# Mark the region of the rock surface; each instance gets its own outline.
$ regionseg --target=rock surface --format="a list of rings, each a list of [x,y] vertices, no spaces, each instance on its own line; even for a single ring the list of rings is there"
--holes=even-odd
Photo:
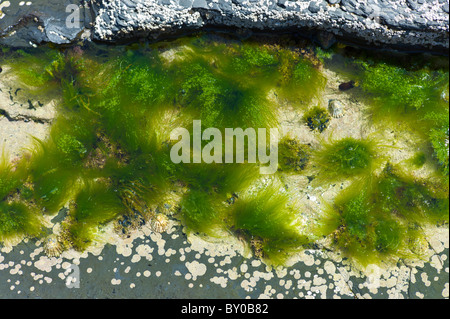
[[[58,0],[6,1],[0,0],[0,44],[16,46],[28,46],[48,42],[59,44],[71,43],[83,37],[99,41],[114,42],[144,37],[159,38],[169,34],[211,27],[227,27],[279,32],[283,31],[306,32],[310,35],[327,32],[341,39],[367,45],[373,45],[410,50],[446,51],[449,47],[449,0],[312,0],[142,0]]]

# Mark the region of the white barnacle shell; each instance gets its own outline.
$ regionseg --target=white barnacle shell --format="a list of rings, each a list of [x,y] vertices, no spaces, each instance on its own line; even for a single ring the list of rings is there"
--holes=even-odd
[[[57,235],[52,234],[45,239],[44,244],[44,251],[48,257],[56,257],[60,256],[63,250],[62,244],[60,242]]]
[[[150,223],[151,228],[154,232],[161,233],[167,230],[168,228],[169,221],[168,217],[164,214],[160,214],[162,213],[158,214],[153,218],[152,219]]]
[[[332,99],[333,100],[329,100],[329,103],[328,108],[331,115],[335,118],[339,118],[343,116],[344,116],[344,107],[342,103],[338,100]]]

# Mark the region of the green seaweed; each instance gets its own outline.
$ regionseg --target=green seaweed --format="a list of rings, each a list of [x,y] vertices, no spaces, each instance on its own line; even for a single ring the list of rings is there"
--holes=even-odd
[[[376,63],[362,62],[364,73],[361,83],[363,90],[375,96],[383,110],[390,112],[398,112],[402,113],[429,107],[434,103],[440,99],[440,89],[447,80],[448,83],[448,73],[436,72],[428,72],[427,70],[411,71],[401,67],[385,63]]]
[[[218,202],[214,195],[203,191],[190,190],[183,198],[180,204],[181,217],[183,224],[187,226],[188,232],[195,232],[212,236],[216,236],[220,232],[220,228],[223,227],[223,220],[221,220],[221,206],[215,202]]]
[[[28,174],[27,167],[24,163],[20,163],[16,166],[13,172],[13,167],[7,160],[4,154],[0,159],[0,201],[4,200],[6,197],[18,189],[22,186]]]
[[[431,187],[414,181],[409,177],[405,176],[391,165],[389,163],[381,174],[369,180],[355,182],[339,194],[327,215],[322,221],[322,230],[325,235],[331,235],[335,244],[345,255],[364,265],[390,260],[394,261],[400,258],[420,257],[423,252],[417,246],[423,239],[423,234],[416,229],[428,225],[448,222],[448,194],[446,198],[445,192],[438,192]]]
[[[383,253],[393,253],[397,252],[402,243],[402,239],[404,231],[397,221],[393,219],[379,219],[375,228],[375,236],[376,234],[375,246],[377,251]]]
[[[300,107],[307,107],[308,105],[315,96],[318,96],[325,86],[326,82],[326,79],[316,65],[309,59],[305,57],[297,57],[290,63],[290,67],[284,67],[284,78],[281,87],[277,90],[282,96],[287,98],[296,102],[300,101]]]
[[[275,117],[265,97],[260,91],[252,87],[247,87],[239,83],[235,80],[214,72],[208,64],[203,61],[192,61],[190,64],[179,70],[179,78],[185,79],[181,84],[179,103],[191,111],[195,118],[200,119],[205,127],[215,127],[219,128],[232,127],[240,127],[244,129],[249,127],[256,128],[260,128],[273,127],[276,123]]]
[[[11,238],[19,236],[23,236],[36,237],[42,234],[42,223],[34,210],[22,203],[14,202],[12,203],[0,202],[0,241],[4,241]]]
[[[279,143],[278,148],[278,152],[279,170],[284,171],[295,171],[297,172],[305,169],[309,161],[310,153],[309,148],[305,145],[300,144],[297,140],[288,137],[284,137]]]
[[[426,154],[423,152],[417,152],[410,160],[411,164],[416,167],[419,168],[423,166],[426,163],[427,159]]]
[[[327,128],[331,119],[331,118],[327,110],[318,106],[316,106],[304,114],[303,119],[306,123],[307,125],[312,131],[317,130],[321,133]]]
[[[377,152],[378,147],[375,141],[367,139],[357,139],[349,137],[323,144],[320,149],[316,150],[313,154],[314,162],[316,166],[317,174],[318,179],[332,181],[341,178],[348,178],[358,176],[366,175],[371,173],[379,160]]]
[[[41,236],[41,213],[55,214],[71,201],[73,206],[62,226],[67,239],[76,249],[83,251],[94,242],[107,224],[123,216],[147,219],[160,209],[173,194],[182,194],[176,213],[187,231],[214,237],[230,232],[247,242],[255,256],[273,264],[283,264],[291,253],[317,244],[312,240],[328,235],[345,256],[366,263],[420,255],[421,226],[448,223],[448,186],[419,181],[389,165],[378,175],[374,174],[384,159],[381,145],[373,139],[345,138],[324,143],[315,151],[287,136],[279,142],[279,171],[290,174],[312,169],[313,175],[307,178],[322,185],[350,180],[351,187],[344,189],[327,209],[322,229],[308,229],[308,235],[303,234],[300,222],[301,211],[281,186],[271,185],[258,189],[260,163],[239,163],[233,164],[173,163],[170,158],[170,132],[176,127],[185,127],[192,133],[192,120],[201,120],[203,127],[228,128],[278,128],[277,104],[284,99],[305,111],[304,121],[311,130],[321,133],[327,128],[331,118],[326,110],[309,104],[325,87],[326,79],[321,71],[321,64],[341,63],[360,86],[349,93],[364,93],[370,103],[369,111],[375,120],[380,119],[401,123],[417,130],[425,145],[413,160],[415,167],[423,167],[425,160],[434,161],[444,176],[448,176],[448,71],[433,69],[425,65],[404,66],[371,59],[365,62],[353,57],[342,62],[339,55],[318,49],[298,48],[204,35],[195,35],[187,38],[159,43],[120,46],[103,51],[94,43],[89,51],[78,47],[11,51],[9,63],[21,82],[41,93],[51,89],[60,102],[48,138],[36,143],[31,154],[17,163],[0,162],[0,240],[18,235]],[[175,48],[173,61],[162,51]],[[433,157],[425,153],[427,147],[433,148]],[[307,222],[315,227],[315,220]]]
[[[266,258],[276,264],[280,264],[284,262],[288,256],[288,253],[299,249],[309,241],[307,237],[300,233],[296,222],[297,214],[293,207],[289,207],[287,195],[282,193],[276,186],[271,185],[253,194],[240,198],[234,205],[229,227],[232,231],[245,239],[251,245],[254,255],[259,258]]]
[[[353,198],[351,198],[342,205],[342,209],[341,213],[342,215],[343,221],[350,235],[355,237],[360,240],[364,240],[368,236],[369,217],[370,207],[367,202],[367,194],[364,193],[366,192],[362,192]]]
[[[447,108],[446,112],[439,113],[435,112],[431,112],[427,114],[426,119],[431,121],[433,125],[429,132],[429,137],[431,144],[433,148],[433,156],[437,161],[440,168],[444,175],[449,176],[449,113]]]
[[[445,195],[445,188],[439,191],[435,190],[431,187],[415,182],[411,177],[405,176],[399,171],[389,164],[388,164],[384,170],[376,185],[376,195],[375,200],[378,209],[386,214],[390,214],[394,213],[410,220],[421,224],[428,223],[448,221],[448,195]]]
[[[124,207],[120,198],[114,188],[106,184],[97,182],[93,182],[84,187],[75,198],[76,208],[73,216],[76,222],[79,222],[96,225],[108,222],[124,212]]]

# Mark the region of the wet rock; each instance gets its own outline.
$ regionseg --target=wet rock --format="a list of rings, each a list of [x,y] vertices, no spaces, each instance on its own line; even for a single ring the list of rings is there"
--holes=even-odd
[[[351,81],[343,83],[342,82],[339,86],[339,90],[342,91],[346,91],[351,89],[355,87],[355,83],[352,79]]]
[[[414,10],[418,10],[420,6],[420,4],[415,0],[407,0],[407,5],[410,9]]]
[[[317,3],[317,2],[312,1],[314,2],[310,2],[308,9],[310,12],[314,13],[318,13],[320,11],[320,7]]]
[[[16,47],[26,47],[47,42],[51,42],[57,44],[65,44],[70,43],[75,40],[80,32],[85,29],[87,20],[86,18],[87,2],[84,0],[71,0],[51,1],[35,0],[29,5],[20,5],[19,1],[10,3],[10,6],[1,8],[2,16],[0,20],[0,44],[8,45]]]
[[[193,3],[193,1],[191,0],[180,0],[179,3],[179,5],[183,7],[188,8],[192,7]]]
[[[326,50],[330,48],[337,42],[336,38],[333,33],[327,32],[319,32],[317,35],[317,39],[321,47]]]
[[[192,6],[193,8],[208,9],[209,9],[209,7],[206,1],[204,0],[194,0]]]
[[[446,51],[449,46],[448,0],[431,1],[415,0],[407,0],[407,6],[400,5],[394,0],[328,0],[298,1],[284,0],[270,1],[248,0],[222,0],[218,1],[200,0],[65,0],[58,1],[34,0],[31,6],[20,6],[15,2],[8,7],[1,7],[2,17],[0,21],[0,43],[15,46],[28,46],[48,42],[60,44],[78,41],[79,34],[89,34],[93,40],[116,42],[121,39],[151,37],[155,39],[175,32],[179,34],[180,29],[192,30],[207,27],[229,27],[239,29],[279,30],[304,29],[331,34],[336,37],[371,45],[375,43],[380,46],[397,49],[418,49]],[[77,4],[80,8],[80,27],[70,28],[65,24],[69,14],[66,10],[67,4]],[[319,40],[324,48],[331,46],[334,40],[329,41]],[[91,29],[88,33],[81,31]]]

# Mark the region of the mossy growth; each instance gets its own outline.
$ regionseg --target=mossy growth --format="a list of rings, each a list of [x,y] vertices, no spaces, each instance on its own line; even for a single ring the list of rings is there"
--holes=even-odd
[[[116,190],[106,183],[102,183],[95,181],[86,185],[77,195],[74,200],[76,204],[76,208],[73,216],[76,222],[87,223],[95,225],[101,224],[110,221],[122,213],[124,213],[124,207],[120,198]]]
[[[368,93],[372,94],[379,107],[386,112],[403,113],[424,108],[433,108],[433,103],[439,102],[441,92],[448,80],[448,72],[433,72],[425,69],[421,70],[413,71],[408,70],[400,66],[381,62],[377,63],[361,62],[364,71],[362,76],[361,85],[362,89]]]
[[[326,60],[330,60],[332,59],[335,52],[332,48],[326,49],[324,49],[319,46],[318,45],[315,49],[315,52],[317,57],[320,61],[323,64]]]
[[[317,178],[321,180],[333,181],[334,180],[370,174],[379,161],[377,151],[378,147],[375,141],[367,139],[357,139],[349,137],[323,144],[320,149],[313,152],[313,161],[316,166]]]
[[[374,199],[377,205],[378,210],[388,214],[395,214],[414,222],[421,224],[430,223],[448,222],[449,205],[448,198],[448,186],[443,188],[440,186],[435,187],[414,181],[414,179],[405,175],[388,163],[375,186],[375,191],[376,195]]]
[[[327,230],[336,246],[348,257],[356,260],[363,265],[402,258],[420,257],[425,251],[417,248],[424,239],[423,233],[413,230],[424,226],[442,223],[448,223],[448,194],[444,191],[438,192],[430,186],[426,186],[404,175],[388,164],[382,173],[373,179],[359,180],[341,192],[334,201],[334,207],[330,209],[329,213],[323,222]]]
[[[316,130],[320,132],[321,133],[327,128],[331,119],[330,115],[327,110],[318,106],[316,106],[311,109],[304,114],[303,119],[306,123],[309,128],[313,131]]]
[[[30,92],[42,94],[47,93],[51,90],[60,90],[62,85],[73,85],[77,78],[84,68],[83,60],[79,55],[71,54],[70,50],[63,50],[59,51],[45,47],[34,48],[23,50],[17,50],[11,53],[7,62],[14,69],[19,81],[23,84],[29,87]]]
[[[34,237],[40,235],[42,230],[42,222],[38,216],[37,210],[30,202],[32,194],[32,189],[27,181],[28,177],[28,165],[24,162],[16,163],[14,168],[8,163],[4,154],[0,159],[0,242],[19,236],[25,236]]]
[[[323,75],[318,67],[308,58],[301,56],[296,56],[293,58],[288,60],[289,67],[284,67],[283,77],[280,88],[277,91],[283,96],[293,101],[300,102],[302,107],[306,107],[316,95],[317,97],[326,85],[326,79]]]
[[[336,228],[331,234],[332,241],[337,248],[347,257],[363,265],[373,263],[377,263],[381,260],[386,260],[387,256],[398,255],[405,257],[402,253],[407,241],[404,235],[402,223],[400,220],[383,215],[378,214],[371,200],[370,186],[358,183],[341,192],[335,200],[334,210],[327,220],[328,226],[332,225]]]
[[[420,151],[421,152],[417,152],[409,161],[414,167],[419,168],[423,167],[427,160],[427,157],[425,153]]]
[[[33,160],[30,166],[30,176],[33,187],[34,200],[49,214],[56,213],[70,198],[76,190],[76,185],[80,172],[81,165],[74,165],[70,162],[66,162],[59,149],[51,139],[45,142],[37,142],[32,156]]]
[[[8,203],[4,201],[0,201],[0,242],[4,242],[6,240],[20,236],[36,237],[42,234],[43,227],[42,222],[34,210],[25,204],[17,202]]]
[[[40,213],[55,214],[72,199],[75,203],[63,225],[67,239],[76,249],[83,250],[94,241],[105,225],[123,215],[147,218],[173,190],[183,195],[177,216],[189,232],[218,236],[225,229],[245,240],[250,246],[255,256],[277,264],[284,262],[289,253],[303,247],[317,236],[313,231],[305,237],[300,230],[299,211],[280,187],[274,185],[258,191],[250,189],[259,176],[259,164],[174,164],[170,159],[170,131],[177,126],[189,128],[193,119],[201,119],[203,127],[277,128],[277,111],[270,98],[285,98],[306,110],[314,96],[319,94],[326,81],[320,70],[320,63],[301,48],[297,50],[280,45],[264,45],[248,41],[225,40],[203,35],[162,44],[110,48],[99,55],[97,44],[89,44],[93,50],[69,48],[58,50],[40,49],[13,53],[10,64],[23,82],[38,89],[55,89],[62,102],[48,138],[38,143],[31,157],[26,157],[17,165],[0,164],[0,216],[4,219],[1,237],[17,234],[37,234]],[[350,255],[376,255],[397,254],[417,232],[411,231],[418,223],[446,221],[446,195],[396,173],[376,179],[364,192],[350,194],[336,203],[334,223],[337,239]],[[299,172],[316,164],[318,178],[328,182],[360,176],[369,177],[378,164],[380,150],[375,142],[349,138],[327,143],[310,157],[308,147],[286,137],[279,144],[280,168],[282,172]],[[418,73],[402,84],[402,79],[414,73],[394,67],[370,64],[362,66],[359,80],[377,107],[410,112],[420,116],[434,111],[440,118],[443,108],[436,95],[446,80],[444,73]],[[448,123],[437,124],[436,116],[423,117],[423,131],[435,151],[435,157],[441,167],[448,170],[448,150],[445,158],[445,131],[448,139]],[[322,132],[330,122],[325,112],[318,112],[310,117],[310,128]],[[173,48],[180,45],[177,59],[171,60],[158,49],[162,46]],[[387,90],[376,82],[386,76],[393,84]],[[424,88],[417,87],[421,76],[426,83]],[[36,208],[28,203],[35,202]]]
[[[426,119],[432,122],[433,125],[429,132],[429,139],[431,143],[433,150],[433,155],[439,166],[443,174],[448,178],[449,172],[449,118],[448,107],[447,110],[448,111],[439,113],[435,112],[431,112],[426,115]]]
[[[37,49],[33,49],[30,53],[23,50],[17,50],[11,54],[12,60],[8,61],[22,83],[28,86],[42,89],[51,81],[51,77],[49,73],[44,70],[57,58],[57,52],[53,51]]]
[[[28,166],[24,163],[18,163],[13,171],[13,165],[8,162],[4,153],[0,159],[0,201],[5,200],[8,195],[12,195],[12,193],[16,191],[23,185],[28,174]]]
[[[215,237],[220,235],[224,225],[223,220],[224,206],[222,202],[217,200],[217,195],[197,190],[191,190],[184,196],[180,204],[180,218],[185,226],[187,226],[187,231]]]
[[[246,44],[237,46],[236,47],[237,54],[233,58],[232,63],[234,71],[240,74],[249,74],[252,76],[259,74],[269,73],[271,70],[273,74],[273,72],[278,66],[280,62],[275,51],[260,45],[254,44]]]
[[[320,71],[319,66],[314,56],[300,53],[300,50],[296,50],[280,44],[263,44],[251,40],[245,41],[210,39],[205,35],[199,35],[186,44],[194,54],[187,54],[189,58],[202,56],[204,61],[209,65],[214,72],[236,83],[240,87],[247,88],[254,87],[266,97],[269,90],[273,90],[277,94],[304,105],[308,104],[324,87],[326,80]],[[199,42],[208,43],[208,47],[195,45]]]
[[[288,197],[286,193],[281,192],[279,188],[275,185],[270,185],[252,194],[244,195],[237,200],[233,207],[231,217],[228,221],[229,227],[231,231],[249,243],[255,257],[266,259],[275,264],[281,264],[285,262],[289,253],[302,248],[309,240],[305,235],[301,234],[298,219],[298,213],[294,207],[288,205]]]
[[[248,83],[242,84],[236,80],[234,74],[223,73],[210,66],[207,62],[197,58],[193,58],[189,64],[184,64],[180,66],[176,78],[181,79],[179,101],[195,118],[201,119],[203,124],[207,127],[226,128],[224,127],[259,128],[272,127],[276,125],[275,113],[264,95],[264,91],[253,86],[248,85]]]
[[[279,143],[278,148],[278,152],[279,170],[286,172],[297,172],[301,171],[305,169],[309,161],[310,155],[310,150],[308,145],[303,145],[296,140],[288,137],[284,137]]]

